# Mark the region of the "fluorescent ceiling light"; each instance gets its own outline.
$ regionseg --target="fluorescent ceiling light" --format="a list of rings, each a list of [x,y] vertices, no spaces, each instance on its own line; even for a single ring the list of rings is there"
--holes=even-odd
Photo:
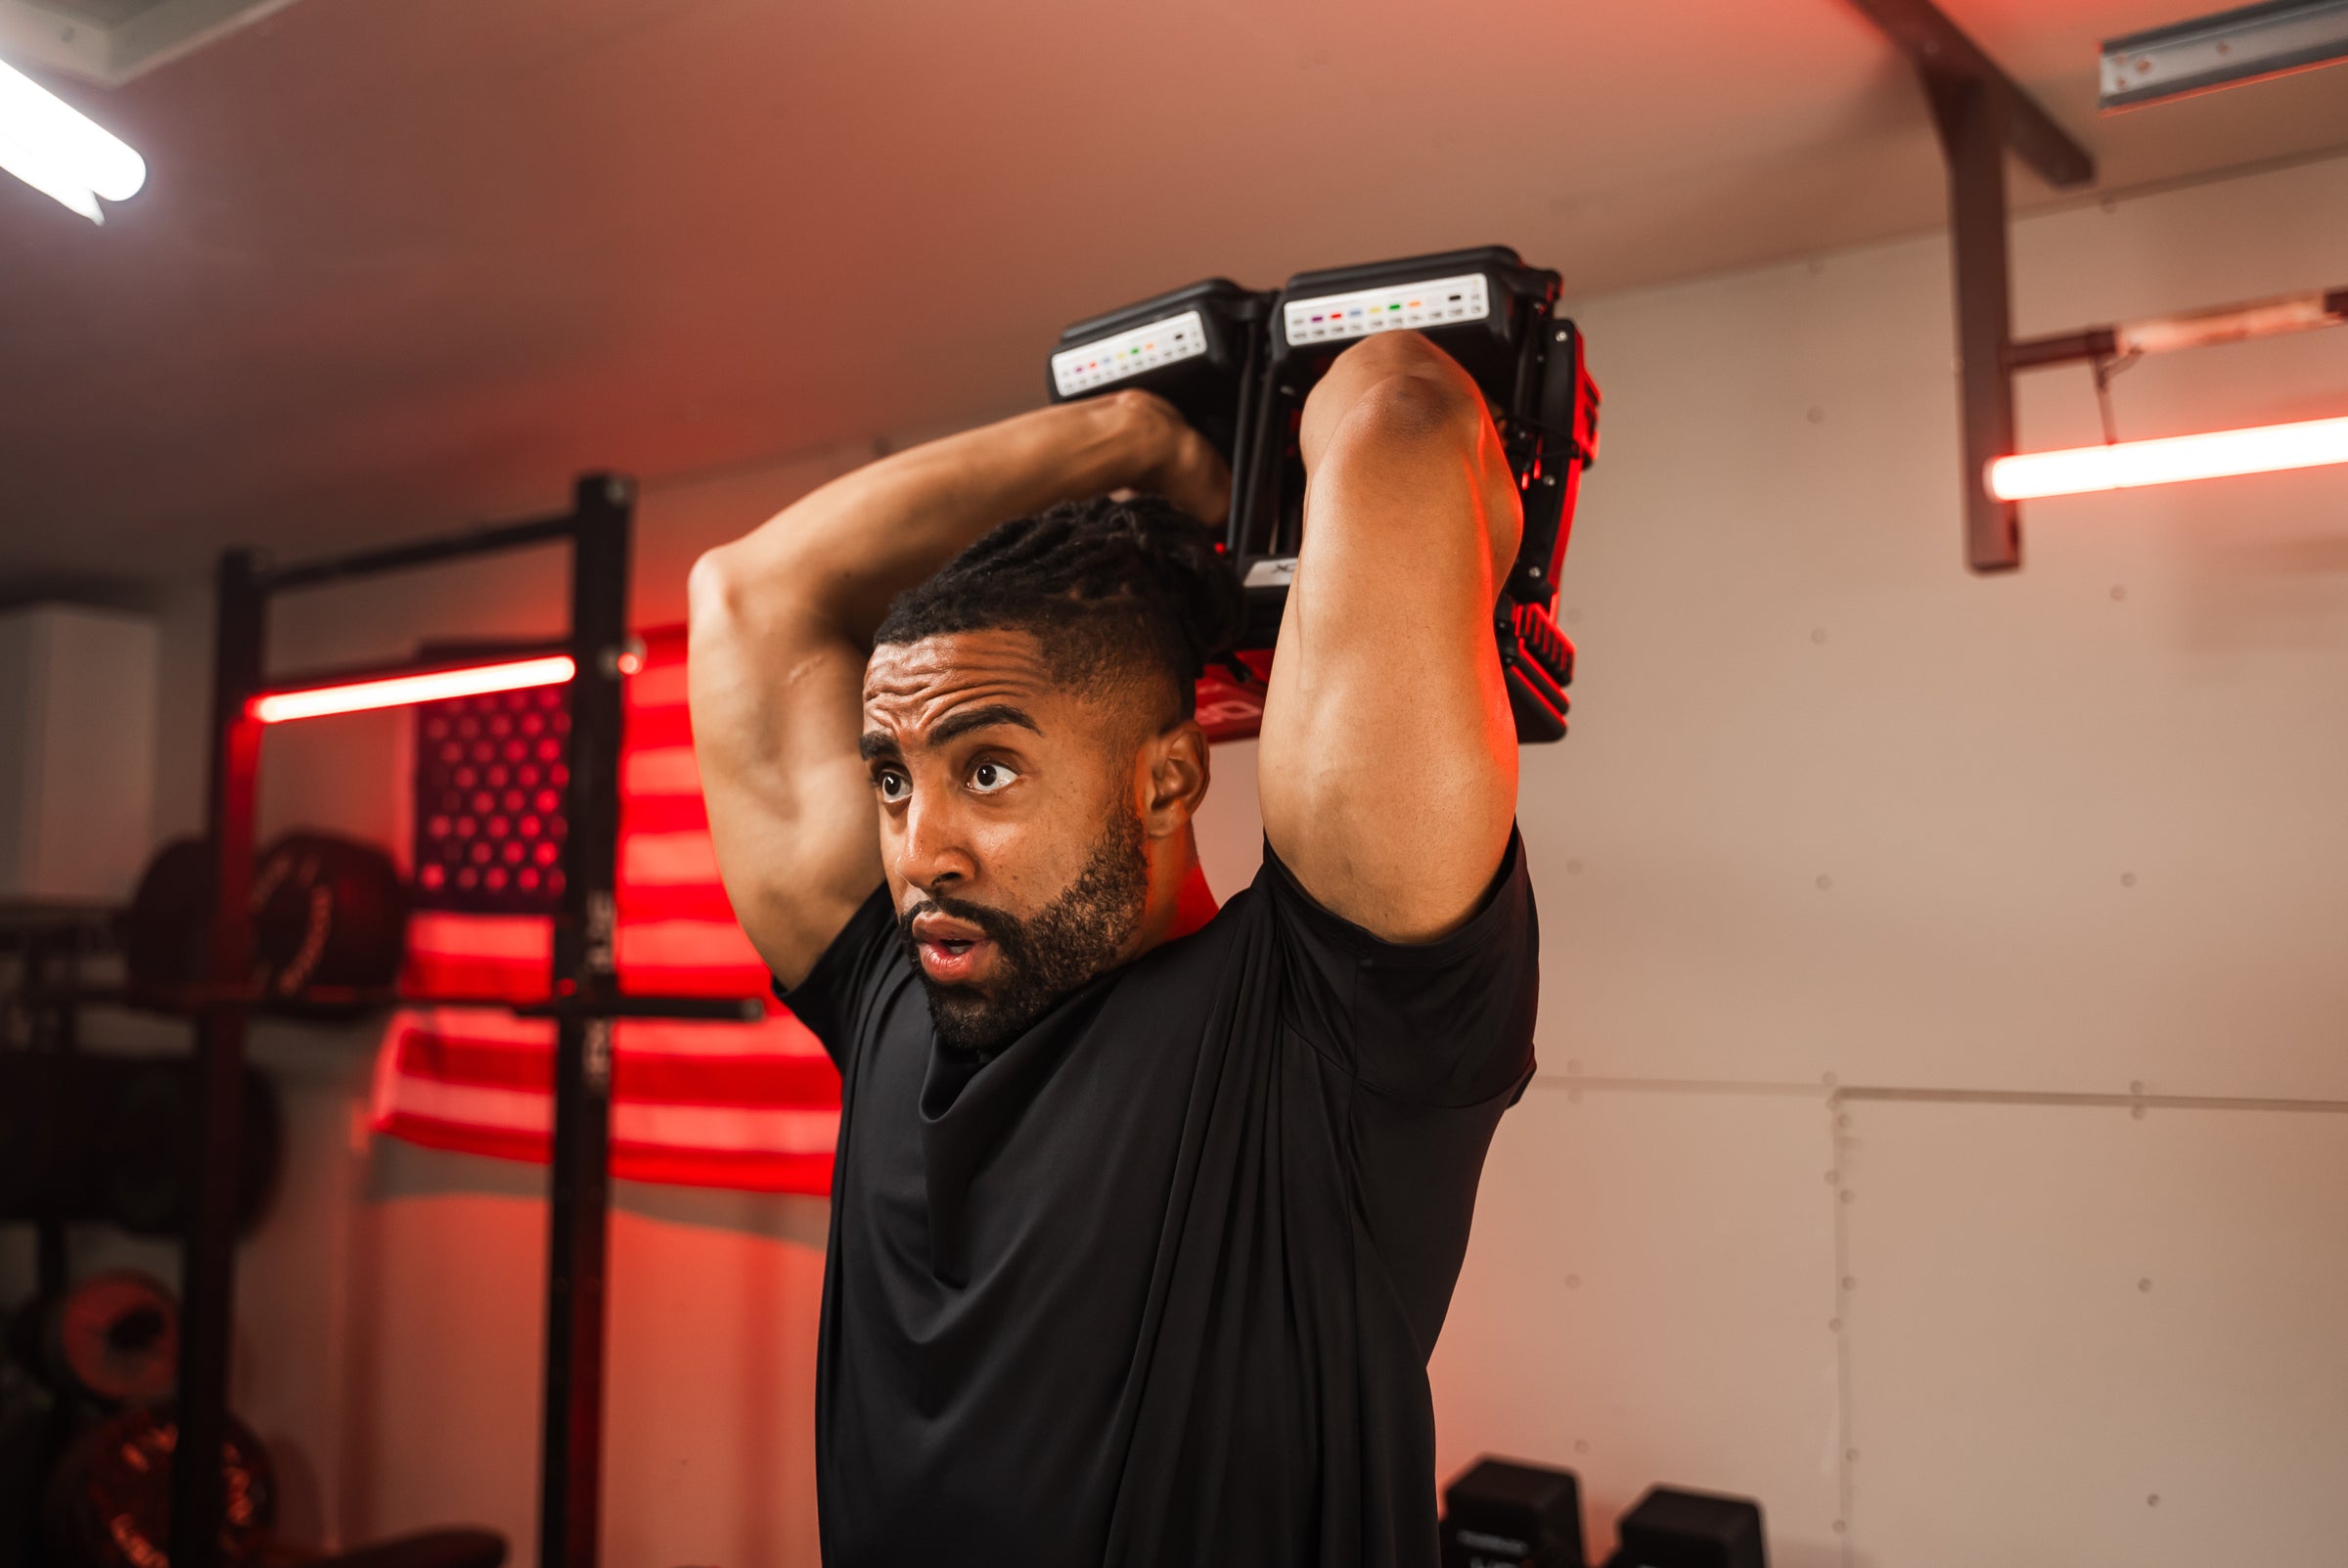
[[[136,151],[17,70],[0,62],[0,166],[93,222],[104,222],[99,200],[124,201],[145,184],[146,166]]]
[[[2100,107],[2107,112],[2202,92],[2348,59],[2348,0],[2283,0],[2254,5],[2105,41],[2101,46]]]
[[[1986,482],[1993,498],[2009,502],[2062,495],[2348,463],[2348,417],[2300,423],[2019,455],[1994,460],[1987,468]]]
[[[574,679],[574,661],[565,654],[274,693],[251,699],[250,712],[264,723],[400,706],[450,697],[560,684]]]

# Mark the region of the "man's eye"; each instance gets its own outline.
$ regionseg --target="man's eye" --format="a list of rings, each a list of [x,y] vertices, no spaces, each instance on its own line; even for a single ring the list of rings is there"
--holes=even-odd
[[[1001,762],[985,761],[974,766],[971,775],[971,787],[982,793],[995,792],[1007,786],[1018,777],[1015,772]]]
[[[883,801],[894,802],[902,800],[910,793],[909,781],[902,775],[891,772],[883,772],[876,776],[875,784]]]

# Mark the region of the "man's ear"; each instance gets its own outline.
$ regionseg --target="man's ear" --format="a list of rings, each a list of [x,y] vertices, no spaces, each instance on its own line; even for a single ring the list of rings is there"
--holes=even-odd
[[[1143,747],[1143,824],[1148,836],[1164,837],[1180,831],[1193,818],[1203,799],[1211,780],[1208,739],[1195,719],[1184,719],[1149,739]]]

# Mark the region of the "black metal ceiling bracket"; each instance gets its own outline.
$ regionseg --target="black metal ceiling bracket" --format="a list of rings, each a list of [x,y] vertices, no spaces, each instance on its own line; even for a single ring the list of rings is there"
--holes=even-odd
[[[2018,508],[1991,497],[1986,484],[1987,464],[2013,451],[2014,431],[2008,233],[2004,156],[2008,148],[2054,186],[2070,188],[2094,182],[2094,158],[1929,0],[1851,0],[1905,54],[1922,78],[1948,169],[1955,292],[1965,537],[1968,563],[1977,572],[2011,570],[2021,564]]]

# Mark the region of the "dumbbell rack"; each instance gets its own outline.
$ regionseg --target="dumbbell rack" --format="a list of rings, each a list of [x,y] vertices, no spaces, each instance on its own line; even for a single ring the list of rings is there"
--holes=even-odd
[[[634,484],[621,474],[592,473],[578,479],[568,514],[304,563],[272,566],[251,551],[230,551],[219,562],[208,810],[216,887],[206,984],[195,999],[200,1068],[198,1160],[184,1258],[178,1454],[217,1454],[224,1438],[234,1283],[235,1176],[240,1136],[239,1096],[250,1010],[263,1000],[253,981],[249,915],[262,722],[255,704],[268,694],[329,690],[446,670],[440,661],[279,678],[264,675],[268,609],[276,594],[551,543],[569,544],[569,633],[543,652],[567,654],[574,665],[562,903],[554,919],[552,1001],[516,1010],[557,1020],[538,1555],[542,1568],[591,1568],[599,1559],[612,1024],[619,1017],[741,1018],[746,1004],[727,999],[621,996],[614,957],[619,766],[630,642],[627,609]],[[174,1464],[169,1556],[174,1568],[217,1568],[224,1504],[222,1474],[215,1464]]]
[[[111,911],[86,906],[24,902],[0,904],[0,953],[14,958],[19,972],[13,994],[0,993],[0,1004],[16,1010],[7,1034],[22,1029],[22,1048],[35,1052],[71,1053],[79,1048],[78,1013],[68,997],[79,985],[82,960],[107,953],[113,945]],[[52,1218],[35,1220],[36,1295],[51,1300],[66,1289],[68,1265],[66,1226]],[[0,1038],[0,1050],[10,1043]]]

